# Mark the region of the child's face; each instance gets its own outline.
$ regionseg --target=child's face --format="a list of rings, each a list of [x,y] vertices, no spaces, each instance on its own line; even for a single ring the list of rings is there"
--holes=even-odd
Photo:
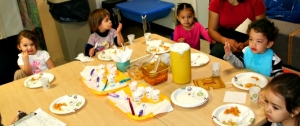
[[[101,32],[103,32],[112,28],[112,22],[110,21],[110,17],[107,15],[102,21],[99,27],[98,27]]]
[[[265,95],[265,105],[264,107],[267,120],[271,122],[283,122],[288,120],[291,119],[291,115],[286,109],[285,101],[283,96],[277,93],[274,93],[272,90],[268,89],[267,88]]]
[[[178,21],[182,24],[183,27],[191,27],[194,22],[194,14],[191,10],[187,9],[183,9],[185,10],[181,10],[177,16]]]
[[[26,52],[30,55],[35,55],[37,51],[37,50],[34,43],[32,43],[34,42],[24,37],[20,40],[20,44],[18,45],[18,49],[22,51],[23,52],[28,51]]]
[[[262,34],[264,33],[257,32],[253,29],[251,29],[249,35],[249,46],[253,53],[259,54],[263,53],[268,49],[266,48],[270,48],[273,44],[273,41],[268,42],[268,39]]]

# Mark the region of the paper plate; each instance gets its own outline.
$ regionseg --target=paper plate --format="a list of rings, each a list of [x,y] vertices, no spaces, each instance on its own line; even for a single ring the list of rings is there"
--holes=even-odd
[[[51,103],[50,107],[49,107],[51,112],[58,114],[67,114],[73,112],[74,112],[82,107],[85,103],[85,98],[83,96],[76,94],[69,94],[71,95],[66,95],[59,98],[55,100]],[[61,106],[59,104],[65,104]],[[56,108],[55,106],[56,104]]]
[[[191,53],[191,66],[201,66],[206,64],[207,62],[208,64],[209,59],[210,58],[206,55],[202,53]]]
[[[209,97],[209,96],[208,92],[204,89],[200,87],[192,86],[185,86],[187,87],[180,88],[174,91],[171,95],[171,101],[175,104],[181,107],[187,108],[196,107],[201,105],[207,102]]]
[[[163,43],[163,45],[151,45],[147,47],[147,52],[152,53],[158,52],[157,53],[157,54],[161,54],[166,53],[170,51],[170,48],[172,44],[168,43]]]
[[[223,121],[228,123],[229,119],[230,120],[234,122],[237,123],[240,117],[242,117],[242,120],[240,124],[238,125],[248,126],[252,124],[255,119],[255,115],[253,111],[249,108],[243,105],[239,104],[226,104],[221,106],[220,106],[214,110],[212,114],[212,118],[214,122],[221,126],[229,126],[227,125],[222,123]],[[237,107],[240,112],[238,117],[232,114],[224,114],[224,112],[226,109],[230,109],[232,107]]]
[[[114,49],[105,49],[105,50],[101,52],[98,54],[98,58],[101,60],[108,61],[113,60],[111,58],[111,54],[116,54],[116,50]],[[121,51],[120,49],[119,51]]]
[[[267,85],[268,81],[266,77],[260,74],[252,72],[245,72],[247,73],[242,73],[237,75],[232,78],[232,84],[236,87],[243,90],[249,90],[249,87],[248,86],[252,84],[256,84],[255,85],[260,87],[263,88]]]
[[[47,77],[49,78],[49,82],[53,81],[54,77],[54,75],[50,73],[43,73],[42,72],[42,76],[40,76],[41,74],[36,74],[29,77],[24,81],[24,86],[30,88],[35,88],[42,87],[42,85],[39,80],[39,79],[43,77]]]

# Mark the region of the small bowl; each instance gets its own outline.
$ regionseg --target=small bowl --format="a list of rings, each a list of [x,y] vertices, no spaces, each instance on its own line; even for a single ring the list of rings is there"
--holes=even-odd
[[[141,69],[141,66],[137,64],[133,64],[126,67],[127,74],[128,72],[129,77],[133,78],[134,80],[138,80],[143,79],[144,76]]]

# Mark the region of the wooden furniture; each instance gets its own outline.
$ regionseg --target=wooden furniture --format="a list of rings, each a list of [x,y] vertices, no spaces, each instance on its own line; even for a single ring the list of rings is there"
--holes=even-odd
[[[111,106],[106,96],[98,96],[92,93],[82,81],[79,73],[83,70],[85,66],[92,66],[102,64],[113,63],[113,61],[102,61],[98,59],[96,54],[94,62],[84,63],[78,61],[74,61],[47,71],[45,71],[54,74],[55,78],[53,82],[51,82],[51,88],[45,91],[43,88],[31,89],[26,88],[23,83],[26,78],[8,83],[0,87],[0,112],[3,118],[3,124],[6,125],[10,124],[15,117],[19,109],[28,113],[40,108],[56,118],[71,126],[82,125],[124,125],[159,126],[164,125],[179,126],[183,125],[212,126],[218,125],[212,121],[212,111],[221,105],[228,104],[223,102],[224,95],[226,91],[238,91],[247,93],[247,97],[245,105],[251,108],[254,112],[256,117],[255,120],[254,125],[261,125],[266,122],[263,107],[259,103],[254,104],[250,100],[248,91],[241,90],[235,87],[231,84],[226,84],[226,88],[217,89],[208,91],[209,95],[209,99],[207,103],[198,107],[192,108],[182,108],[173,104],[172,105],[174,109],[172,112],[157,115],[153,118],[147,120],[139,121],[132,120],[116,108]],[[211,64],[218,61],[221,65],[220,76],[224,83],[231,81],[232,77],[237,74],[249,71],[245,69],[236,69],[227,62],[221,59],[216,58],[207,54],[210,60],[206,65],[198,67],[192,67],[192,80],[194,79],[208,77],[212,75]],[[49,106],[55,99],[68,94],[78,94],[83,96],[86,100],[85,105],[74,113],[63,115],[58,115],[53,113],[49,110]],[[187,84],[181,85],[173,83],[172,74],[170,71],[167,81],[152,87],[160,90],[162,94],[170,97],[173,91],[183,86],[194,85],[192,81]],[[135,39],[135,43],[127,46],[135,51],[130,59],[132,60],[148,54],[146,51],[147,46],[145,42],[145,37],[140,37],[142,38]],[[160,39],[164,42],[172,43],[174,41],[152,33],[151,40],[156,40]],[[147,84],[144,80],[136,80],[140,83]],[[192,52],[199,52],[199,51],[192,49]],[[205,42],[204,40],[200,42]]]
[[[19,110],[29,113],[34,111],[39,108],[63,122],[70,126],[103,126],[124,125],[128,125],[133,126],[137,125],[146,126],[160,126],[164,125],[162,122],[155,118],[145,121],[136,121],[132,120],[127,117],[114,107],[111,106],[106,96],[98,96],[93,94],[85,85],[81,80],[80,72],[82,71],[85,66],[84,64],[78,61],[74,61],[64,65],[56,67],[45,72],[54,74],[55,76],[54,80],[51,83],[51,88],[47,90],[42,89],[44,88],[30,89],[25,87],[23,83],[26,78],[11,82],[4,85],[0,86],[0,112],[2,116],[2,123],[6,126],[8,126],[16,116]],[[49,108],[50,104],[56,99],[67,94],[78,94],[84,96],[86,101],[85,105],[74,113],[64,115],[60,115],[52,113]]]
[[[168,125],[203,125],[207,126],[214,125],[218,125],[212,121],[212,112],[218,107],[227,103],[222,102],[226,91],[233,91],[246,92],[247,96],[246,103],[243,105],[250,107],[254,112],[256,117],[254,125],[262,125],[266,123],[264,111],[263,106],[257,103],[251,103],[250,98],[248,91],[242,90],[235,87],[231,84],[226,84],[226,88],[217,89],[208,91],[210,96],[208,102],[205,104],[195,108],[182,108],[177,106],[173,104],[174,111],[165,114],[157,115],[156,117],[163,122]],[[221,64],[220,71],[220,76],[224,83],[231,82],[232,77],[238,74],[245,72],[250,72],[246,69],[238,69],[234,68],[231,64],[223,60],[207,54],[210,60],[206,65],[198,67],[192,67],[192,80],[195,79],[209,77],[212,75],[211,64],[214,62],[218,62]],[[185,86],[194,85],[192,81],[188,84],[180,85],[173,82],[172,75],[170,71],[167,81],[152,87],[160,90],[162,94],[170,97],[173,91],[181,87]],[[127,46],[134,50],[131,59],[131,61],[135,59],[148,54],[146,51],[147,45],[143,36],[139,38],[135,39],[134,44]],[[163,37],[156,34],[152,34],[151,39],[154,40],[162,40],[162,42],[175,43],[171,40]],[[99,60],[96,55],[93,62],[84,64],[89,65],[96,65],[109,63],[105,61]],[[143,80],[137,80],[137,82],[148,84]],[[191,52],[195,53],[200,51],[192,49]],[[206,42],[205,40],[201,40],[201,42]],[[111,63],[115,63],[112,61],[108,61]]]

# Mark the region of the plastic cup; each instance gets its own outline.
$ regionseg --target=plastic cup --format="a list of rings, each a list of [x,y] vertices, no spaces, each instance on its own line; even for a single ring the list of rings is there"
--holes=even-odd
[[[159,101],[160,91],[156,89],[157,90],[153,90],[152,93],[152,99],[154,102],[158,102]]]
[[[220,63],[217,62],[213,62],[212,65],[212,74],[213,72],[212,76],[220,76]]]
[[[46,90],[50,88],[50,84],[49,79],[48,77],[42,77],[40,80],[41,83],[44,89]]]
[[[132,98],[133,96],[133,101],[137,103],[140,103],[141,101],[141,96],[140,98],[141,92],[137,91],[135,91],[134,93],[133,91]]]
[[[147,41],[151,41],[151,33],[149,32],[144,34],[145,38],[146,43]]]
[[[132,81],[129,85],[129,87],[132,93],[135,91],[136,91],[137,87],[137,82],[136,81]]]
[[[153,88],[151,87],[146,87],[145,90],[145,94],[147,99],[151,99],[152,98],[152,94]]]
[[[133,44],[134,43],[135,35],[134,34],[130,34],[127,36],[130,44]]]
[[[259,98],[259,94],[261,90],[261,88],[256,86],[253,86],[249,88],[250,98],[253,103],[257,103]]]
[[[126,72],[126,67],[130,65],[130,60],[129,60],[125,62],[116,62],[116,66],[118,70],[122,72]]]
[[[145,97],[144,96],[144,90],[145,88],[140,86],[136,88],[138,89],[136,91],[142,92],[141,93],[141,98]]]

